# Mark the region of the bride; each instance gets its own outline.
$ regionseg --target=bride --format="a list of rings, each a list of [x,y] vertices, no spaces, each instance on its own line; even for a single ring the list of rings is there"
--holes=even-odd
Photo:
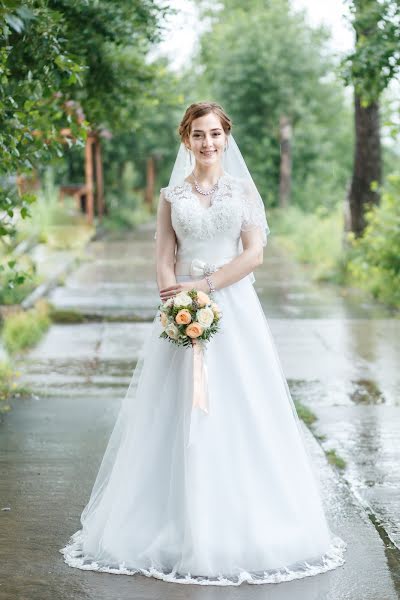
[[[229,585],[275,583],[323,573],[344,564],[345,542],[330,531],[321,502],[319,486],[305,443],[301,427],[258,296],[255,291],[253,271],[262,261],[269,231],[264,206],[231,133],[231,120],[218,104],[205,102],[189,105],[179,127],[181,143],[169,185],[161,190],[157,214],[156,246],[157,282],[162,303],[169,302],[175,294],[195,288],[211,296],[222,312],[219,330],[203,350],[202,381],[206,388],[207,406],[197,406],[193,401],[194,375],[193,349],[177,345],[159,336],[164,331],[158,312],[154,318],[119,413],[88,502],[81,515],[81,527],[61,550],[68,565],[82,569],[129,575],[137,573],[171,582],[207,585]]]

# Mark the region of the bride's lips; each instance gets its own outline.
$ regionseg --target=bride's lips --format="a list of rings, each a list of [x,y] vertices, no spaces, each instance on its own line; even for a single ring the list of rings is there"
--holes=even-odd
[[[214,150],[212,151],[201,151],[202,154],[206,156],[210,156],[217,152],[218,151]]]

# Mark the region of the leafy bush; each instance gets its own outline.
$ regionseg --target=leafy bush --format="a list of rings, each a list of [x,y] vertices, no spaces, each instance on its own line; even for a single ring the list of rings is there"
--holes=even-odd
[[[343,252],[342,247],[343,217],[341,207],[337,206],[331,210],[321,206],[312,213],[306,213],[294,205],[284,209],[277,209],[271,213],[270,221],[273,227],[273,231],[279,242],[286,249],[298,260],[311,266],[312,275],[316,280],[340,281],[342,277]]]
[[[105,227],[110,230],[127,229],[132,229],[148,221],[152,218],[152,209],[146,204],[143,203],[136,208],[129,208],[125,206],[122,206],[117,209],[110,211],[110,216],[108,216],[104,223]]]
[[[381,206],[371,208],[366,214],[367,226],[362,237],[356,239],[350,235],[351,251],[347,269],[355,284],[371,292],[374,297],[392,306],[400,307],[400,175],[393,175],[388,177],[388,183],[382,194]]]
[[[33,262],[28,256],[25,255],[12,260],[12,268],[8,267],[8,259],[0,261],[0,304],[7,305],[18,304],[38,285],[39,279],[36,273],[36,268]]]
[[[2,340],[7,351],[12,354],[33,346],[38,342],[50,325],[49,308],[47,301],[41,300],[36,303],[35,307],[27,311],[20,311],[10,315],[5,318],[2,332]]]
[[[9,363],[5,361],[0,361],[0,414],[7,412],[11,409],[7,401],[10,395],[10,391],[15,384],[13,382],[13,372],[11,367]]]
[[[14,397],[28,396],[31,392],[26,386],[17,383],[16,379],[22,374],[15,370],[7,359],[4,360],[0,360],[0,415],[9,411],[11,408],[9,404],[9,400]]]

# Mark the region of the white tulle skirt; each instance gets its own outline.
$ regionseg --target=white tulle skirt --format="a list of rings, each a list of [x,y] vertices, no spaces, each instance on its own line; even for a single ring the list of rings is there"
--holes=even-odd
[[[208,377],[209,413],[192,408],[193,365],[191,348],[179,347],[159,337],[162,330],[157,313],[144,344],[128,390],[122,404],[89,500],[81,516],[82,527],[61,550],[68,565],[82,569],[129,575],[138,573],[175,583],[210,585],[239,585],[245,581],[252,584],[275,583],[322,573],[343,565],[346,543],[330,531],[321,502],[319,484],[306,448],[300,423],[284,377],[264,313],[248,275],[238,282],[215,292],[215,298],[223,312],[220,329],[210,342],[205,353]],[[188,446],[189,430],[195,419],[196,440]],[[179,275],[177,281],[190,281],[190,276]]]

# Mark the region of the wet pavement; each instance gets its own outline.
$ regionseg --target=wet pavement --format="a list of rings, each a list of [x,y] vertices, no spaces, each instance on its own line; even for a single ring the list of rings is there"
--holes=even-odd
[[[122,240],[98,240],[90,244],[88,260],[68,278],[65,286],[52,291],[51,300],[57,308],[78,310],[90,316],[120,318],[121,322],[96,321],[71,325],[54,324],[40,344],[19,363],[35,396],[16,402],[0,427],[1,493],[2,522],[0,530],[0,598],[30,600],[172,598],[245,598],[317,600],[391,600],[398,597],[400,570],[400,447],[400,376],[398,372],[400,323],[386,310],[352,293],[340,294],[336,287],[312,285],[303,269],[291,263],[270,241],[263,264],[255,273],[255,285],[276,343],[294,398],[311,408],[318,418],[312,430],[326,436],[322,444],[325,449],[334,448],[348,463],[341,476],[328,464],[319,443],[304,426],[307,445],[320,480],[331,528],[348,542],[345,565],[329,573],[284,584],[222,588],[171,584],[140,576],[116,576],[69,569],[57,551],[79,526],[79,516],[87,499],[118,410],[150,323],[123,322],[123,318],[152,321],[158,301],[154,264],[153,224]]]

